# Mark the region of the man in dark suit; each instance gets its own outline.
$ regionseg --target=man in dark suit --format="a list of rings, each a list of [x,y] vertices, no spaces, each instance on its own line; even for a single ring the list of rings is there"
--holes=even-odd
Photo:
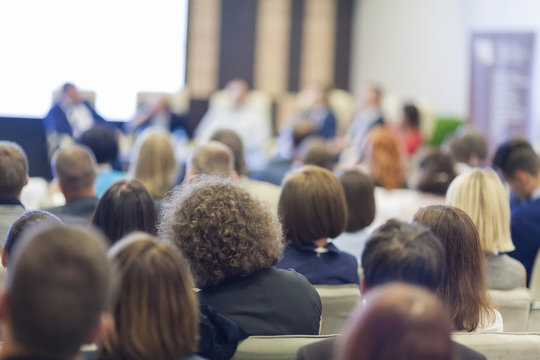
[[[434,292],[444,277],[445,259],[444,248],[437,237],[426,228],[401,222],[394,220],[390,220],[373,233],[367,243],[362,256],[362,263],[364,274],[361,283],[363,294],[371,289],[383,284],[398,281],[423,287]],[[336,338],[332,338],[301,347],[297,356],[297,360],[332,360]],[[457,359],[464,360],[482,360],[486,357],[458,343],[454,343]]]

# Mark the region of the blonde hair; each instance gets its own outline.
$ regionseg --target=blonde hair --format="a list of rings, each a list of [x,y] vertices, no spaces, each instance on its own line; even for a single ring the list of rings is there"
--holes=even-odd
[[[507,194],[501,181],[495,172],[490,169],[477,169],[459,176],[450,184],[446,197],[447,204],[458,207],[463,210],[471,217],[477,228],[482,248],[485,253],[508,252],[515,249],[511,239],[510,228],[510,208]]]
[[[170,135],[167,131],[159,129],[146,129],[139,137],[135,145],[135,155],[129,172],[132,178],[140,180],[151,195],[155,198],[161,199],[173,186],[173,177],[176,173],[177,165]]]

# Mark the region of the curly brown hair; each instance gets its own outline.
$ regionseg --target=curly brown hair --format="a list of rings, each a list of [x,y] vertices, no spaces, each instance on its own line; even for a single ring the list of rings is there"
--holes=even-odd
[[[173,190],[163,204],[162,217],[159,227],[159,234],[161,238],[176,245],[190,262],[193,276],[198,287],[205,288],[219,284],[230,278],[249,275],[261,269],[275,265],[282,253],[283,245],[281,226],[277,218],[272,214],[271,210],[256,199],[245,189],[229,180],[209,175],[198,177],[195,183],[184,185]]]

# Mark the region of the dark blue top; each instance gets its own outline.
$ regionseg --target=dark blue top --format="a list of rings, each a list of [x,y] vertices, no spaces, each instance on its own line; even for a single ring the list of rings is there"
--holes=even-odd
[[[73,136],[73,131],[71,126],[68,120],[65,111],[61,108],[59,101],[52,106],[49,112],[43,120],[44,125],[46,132],[54,132],[66,134]],[[92,115],[95,124],[104,124],[105,120],[93,109],[87,101],[83,101],[83,104],[88,108]]]
[[[284,269],[293,269],[305,276],[311,284],[323,284],[330,285],[351,284],[349,283],[359,284],[358,271],[358,264],[356,258],[352,255],[341,251],[331,243],[328,243],[322,252],[316,251],[317,245],[313,244],[299,246],[290,244],[285,248],[283,258],[277,263],[276,267]]]
[[[528,285],[534,262],[537,252],[540,247],[540,199],[535,199],[520,204],[513,207],[511,213],[511,233],[513,242],[515,246],[515,250],[509,253],[510,256],[520,261],[525,267],[527,274],[527,285]]]

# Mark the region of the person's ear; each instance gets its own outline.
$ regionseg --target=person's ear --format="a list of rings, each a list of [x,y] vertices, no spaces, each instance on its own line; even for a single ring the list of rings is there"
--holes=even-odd
[[[7,250],[5,246],[6,245],[3,245],[1,251],[1,262],[3,267],[6,268],[7,268],[8,262],[8,257]]]
[[[186,171],[185,180],[186,182],[187,180],[187,184],[192,184],[194,182],[195,178],[195,174],[192,170],[188,168]]]
[[[235,181],[239,178],[238,174],[234,169],[231,174],[231,178],[234,182]]]
[[[114,329],[114,319],[110,313],[105,312],[101,314],[100,318],[96,327],[92,332],[87,340],[86,344],[96,344],[101,342],[105,337],[108,333]]]
[[[360,281],[361,289],[361,291],[362,295],[366,295],[365,294],[368,290],[368,289],[365,282],[365,278],[363,275]]]
[[[0,291],[0,322],[5,323],[8,317],[7,304],[7,293],[5,288],[1,286]]]
[[[522,185],[527,186],[530,180],[530,174],[525,171],[521,170],[515,170],[514,175],[514,179],[518,180]]]

